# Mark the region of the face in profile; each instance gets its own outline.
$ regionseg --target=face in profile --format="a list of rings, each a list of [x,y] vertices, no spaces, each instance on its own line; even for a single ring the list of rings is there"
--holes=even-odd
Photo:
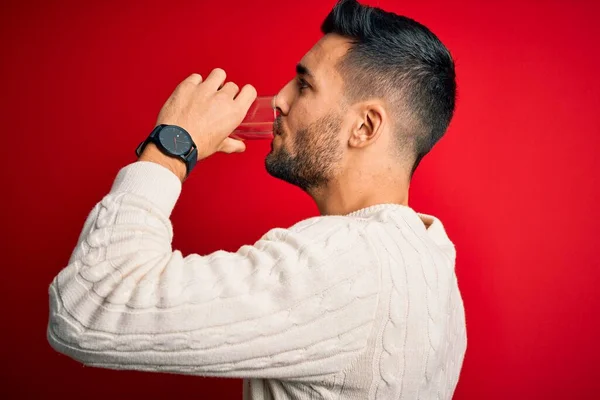
[[[296,68],[297,75],[277,95],[275,104],[280,114],[275,122],[272,148],[265,161],[266,168],[269,174],[299,187],[305,191],[326,186],[335,175],[337,167],[344,154],[342,135],[344,128],[344,111],[346,106],[343,100],[343,80],[335,66],[349,48],[348,42],[340,36],[330,34],[323,37],[302,59]]]

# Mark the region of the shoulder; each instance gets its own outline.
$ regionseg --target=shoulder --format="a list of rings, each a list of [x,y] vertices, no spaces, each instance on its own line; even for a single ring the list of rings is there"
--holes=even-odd
[[[355,234],[359,232],[364,231],[368,221],[341,215],[331,215],[327,216],[316,216],[302,220],[287,228],[274,228],[265,235],[283,233],[302,236],[321,237],[325,237],[333,235],[343,235],[352,233]]]
[[[295,248],[306,248],[312,252],[320,252],[324,251],[328,253],[351,252],[357,251],[362,252],[367,251],[370,245],[366,231],[366,222],[359,219],[343,216],[317,216],[300,221],[288,228],[274,228],[265,233],[259,242],[276,242],[285,243]]]

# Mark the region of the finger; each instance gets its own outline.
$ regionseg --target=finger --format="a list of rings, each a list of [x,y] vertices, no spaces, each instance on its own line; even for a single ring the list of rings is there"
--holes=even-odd
[[[244,142],[240,140],[238,140],[228,137],[222,143],[219,149],[220,152],[231,154],[232,153],[240,153],[245,151],[246,150],[246,146]]]
[[[201,83],[202,81],[202,77],[200,74],[194,73],[187,78],[186,79],[187,82],[197,85]]]
[[[235,100],[240,106],[246,110],[248,110],[256,98],[257,96],[257,92],[255,88],[251,85],[247,84],[241,90],[237,96]]]
[[[226,74],[224,70],[219,68],[216,68],[211,72],[204,82],[204,85],[215,91],[219,90],[223,85],[226,78]]]
[[[183,92],[188,92],[196,88],[199,83],[201,83],[202,79],[201,75],[197,74],[198,73],[193,73],[185,79],[179,83],[175,90],[173,94],[175,95],[180,94]],[[172,98],[168,99],[172,101]]]
[[[228,94],[233,98],[238,94],[239,90],[239,89],[238,85],[232,82],[227,82],[220,90],[220,92],[223,92]]]

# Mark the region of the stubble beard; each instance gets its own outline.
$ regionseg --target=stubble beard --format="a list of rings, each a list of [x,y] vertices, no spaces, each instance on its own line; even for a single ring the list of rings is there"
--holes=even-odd
[[[341,117],[328,114],[306,127],[297,131],[293,139],[294,156],[282,143],[277,149],[272,149],[265,159],[265,166],[268,173],[274,177],[296,186],[306,192],[326,186],[334,176],[336,166],[342,157],[342,151],[340,147],[338,138],[341,125]],[[277,122],[276,127],[282,126]]]

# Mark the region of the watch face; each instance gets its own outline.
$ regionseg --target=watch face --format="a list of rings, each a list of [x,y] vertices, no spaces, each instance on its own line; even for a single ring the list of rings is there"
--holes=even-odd
[[[158,139],[160,143],[166,150],[175,155],[185,155],[191,150],[192,146],[191,139],[189,135],[184,131],[178,128],[171,126],[167,126],[162,129],[158,134]]]

